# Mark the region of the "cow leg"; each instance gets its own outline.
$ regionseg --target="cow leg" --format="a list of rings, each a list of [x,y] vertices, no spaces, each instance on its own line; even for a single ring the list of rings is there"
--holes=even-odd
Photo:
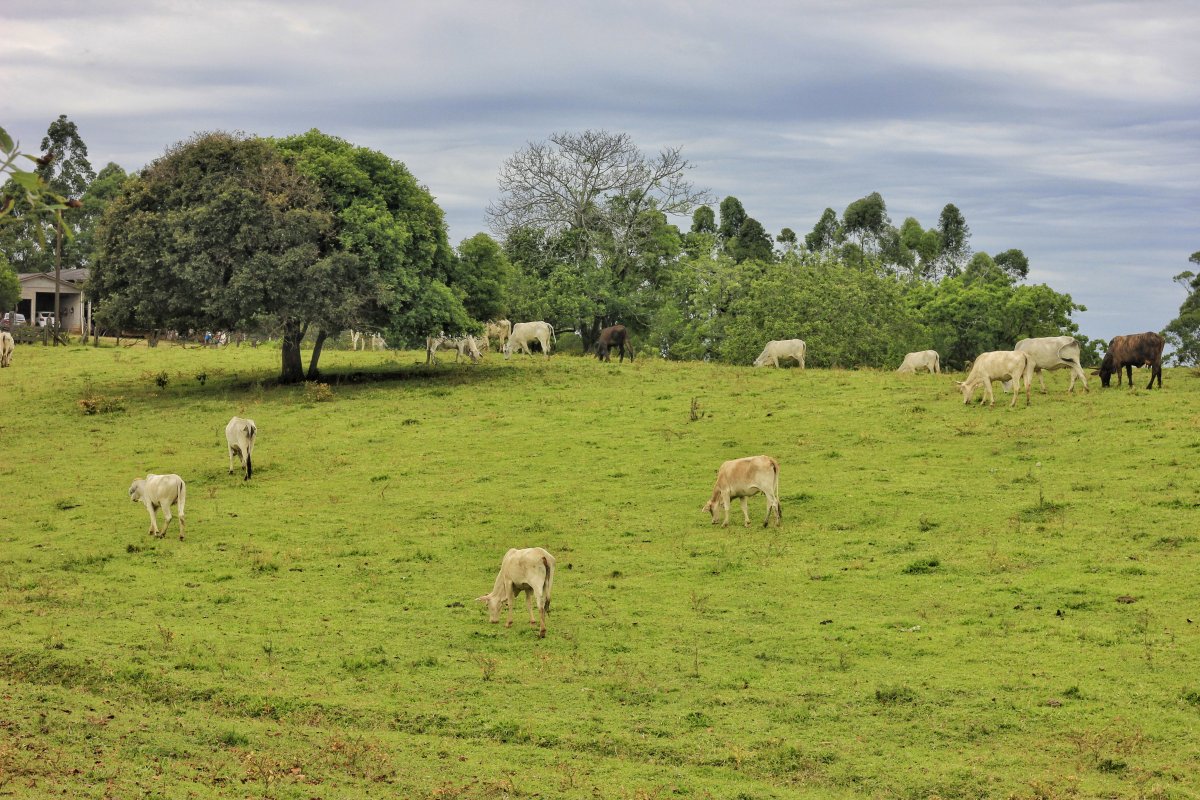
[[[231,445],[228,449],[229,461],[229,467],[228,474],[232,474],[233,470],[233,459],[234,449]]]
[[[1044,379],[1044,371],[1039,368],[1036,371],[1040,381],[1041,389],[1043,394],[1048,394],[1047,388]]]
[[[149,534],[155,536],[159,536],[159,530],[157,525],[156,510],[156,506],[147,501],[146,506],[150,519],[150,523]]]
[[[763,526],[765,529],[769,525],[773,511],[775,510],[776,500],[772,494],[764,492],[767,502],[767,511]]]
[[[1133,365],[1127,365],[1125,368],[1127,372],[1128,381],[1127,381],[1129,388],[1133,389],[1132,374]]]
[[[724,513],[724,517],[722,525],[722,528],[728,528],[731,504],[729,494],[723,493],[721,497],[721,502]]]
[[[750,527],[751,523],[748,512],[748,498],[744,496],[739,498],[744,517],[744,527]]]

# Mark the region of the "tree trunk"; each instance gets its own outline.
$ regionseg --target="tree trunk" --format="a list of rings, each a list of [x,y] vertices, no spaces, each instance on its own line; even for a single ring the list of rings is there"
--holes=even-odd
[[[594,318],[590,325],[581,325],[582,342],[585,355],[592,352],[598,339],[603,323],[602,318]]]
[[[310,362],[306,380],[311,381],[318,381],[320,376],[318,368],[318,363],[322,350],[323,344],[329,334],[326,330],[322,329],[319,331],[314,344],[314,348],[310,358]]]
[[[304,332],[298,322],[289,321],[284,324],[284,331],[281,348],[282,363],[280,382],[286,384],[304,382],[304,372],[300,349],[300,345]]]

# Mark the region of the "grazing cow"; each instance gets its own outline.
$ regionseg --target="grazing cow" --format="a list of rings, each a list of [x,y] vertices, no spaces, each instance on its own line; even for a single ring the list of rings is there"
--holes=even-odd
[[[506,627],[511,627],[513,605],[517,595],[524,591],[526,595],[530,625],[537,626],[533,611],[535,602],[540,614],[539,637],[544,638],[546,634],[546,616],[550,609],[552,585],[555,568],[555,557],[540,546],[526,549],[509,549],[503,558],[491,592],[476,599],[487,606],[490,623],[498,623],[502,604],[507,604],[508,616]]]
[[[234,453],[237,453],[245,469],[244,480],[249,480],[252,475],[252,452],[256,438],[256,426],[253,420],[233,416],[225,428],[229,458],[229,473],[232,474]]]
[[[149,533],[160,538],[164,537],[172,517],[170,506],[177,505],[178,515],[179,539],[184,540],[186,488],[185,482],[177,474],[149,474],[143,479],[134,480],[129,489],[129,496],[131,501],[144,503],[150,517]],[[162,531],[158,529],[156,512],[160,507],[164,511],[165,519]]]
[[[927,369],[930,374],[940,374],[940,358],[936,350],[928,350],[909,353],[905,356],[902,364],[896,371],[900,374],[915,374],[918,369]]]
[[[1151,377],[1146,389],[1151,389],[1157,376],[1158,388],[1162,389],[1162,354],[1166,341],[1160,334],[1153,332],[1142,333],[1115,337],[1111,340],[1101,365],[1093,374],[1099,376],[1103,387],[1109,387],[1111,376],[1115,372],[1120,387],[1122,369],[1126,370],[1130,388],[1132,388],[1132,367],[1151,366]]]
[[[504,344],[508,339],[512,330],[512,323],[507,319],[500,319],[486,323],[484,339],[488,347],[490,347],[490,340],[494,338],[497,342],[497,346],[502,348]]]
[[[456,353],[455,363],[458,363],[460,357],[465,354],[471,359],[472,363],[478,363],[482,358],[476,339],[471,335],[458,337],[436,336],[427,338],[427,363],[437,363],[436,353],[439,348],[446,349],[454,349]]]
[[[619,362],[623,362],[628,346],[630,361],[634,361],[634,354],[632,344],[628,337],[626,327],[618,324],[603,329],[600,333],[596,346],[596,354],[598,359],[604,361],[610,361],[610,349],[619,347]]]
[[[10,333],[6,331],[0,331],[0,367],[10,367],[13,353],[15,347],[14,340]]]
[[[506,343],[503,348],[504,355],[507,360],[514,350],[532,355],[529,344],[536,341],[541,345],[543,357],[547,358],[552,340],[556,342],[553,328],[549,323],[542,321],[516,323],[513,327]]]
[[[747,498],[761,492],[765,495],[768,507],[763,527],[767,527],[774,511],[777,523],[781,524],[781,507],[779,497],[779,465],[777,460],[768,456],[760,455],[726,461],[720,467],[710,500],[704,505],[702,510],[711,514],[712,524],[717,524],[720,510],[724,512],[722,527],[728,527],[732,497],[740,499],[746,527],[751,525],[747,504]]]
[[[1014,407],[1023,381],[1028,405],[1030,404],[1030,390],[1035,362],[1029,354],[1019,351],[993,351],[981,354],[975,360],[965,381],[955,383],[961,388],[965,404],[969,404],[976,388],[982,387],[981,405],[985,400],[994,407],[993,381],[1015,380],[1015,389],[1010,407]]]
[[[1071,370],[1071,377],[1068,388],[1068,393],[1073,393],[1073,388],[1077,379],[1081,381],[1085,392],[1090,392],[1086,375],[1082,368],[1079,342],[1073,336],[1060,336],[1023,339],[1015,344],[1014,351],[1026,352],[1035,362],[1034,371],[1038,376],[1043,394],[1048,394],[1042,372],[1065,368]],[[1011,387],[1011,382],[1004,382],[1004,390],[1009,391]]]
[[[792,358],[797,361],[800,369],[805,369],[806,346],[804,341],[799,339],[781,340],[769,341],[762,352],[754,362],[755,367],[763,366],[769,363],[778,368],[780,359]]]

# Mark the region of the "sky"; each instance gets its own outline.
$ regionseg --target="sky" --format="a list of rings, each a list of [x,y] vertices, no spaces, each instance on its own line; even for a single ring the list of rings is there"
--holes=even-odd
[[[1120,2],[791,2],[460,0],[327,3],[304,0],[60,0],[47,4],[5,2],[0,8],[0,124],[32,152],[60,113],[77,123],[96,170],[111,161],[136,170],[195,132],[223,130],[278,137],[316,128],[402,160],[444,208],[453,244],[487,228],[484,210],[498,195],[496,179],[503,159],[554,132],[599,129],[627,133],[647,153],[678,146],[694,167],[688,176],[718,199],[735,195],[772,235],[789,226],[803,237],[829,206],[839,213],[854,200],[878,190],[896,226],[911,215],[930,228],[946,203],[954,203],[967,219],[975,251],[1023,250],[1031,262],[1030,282],[1047,283],[1088,308],[1074,316],[1084,334],[1096,338],[1163,328],[1177,313],[1186,291],[1171,280],[1200,248],[1200,8],[1195,0]]]

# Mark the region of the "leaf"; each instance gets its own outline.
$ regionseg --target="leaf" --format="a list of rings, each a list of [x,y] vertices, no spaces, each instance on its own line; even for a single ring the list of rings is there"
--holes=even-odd
[[[2,150],[6,153],[10,153],[14,149],[14,144],[13,140],[6,130],[0,127],[0,150]]]
[[[22,170],[14,170],[11,177],[20,187],[30,190],[35,190],[39,187],[40,181],[39,176],[35,173]]]

